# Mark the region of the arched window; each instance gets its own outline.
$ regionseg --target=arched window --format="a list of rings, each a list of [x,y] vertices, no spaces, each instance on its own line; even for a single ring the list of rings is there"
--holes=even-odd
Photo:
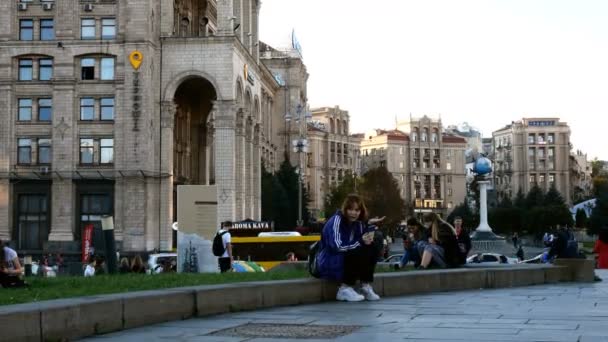
[[[432,142],[434,143],[438,142],[438,130],[437,128],[433,128],[431,139]]]
[[[426,142],[428,139],[428,128],[423,128],[422,134],[421,136],[421,140],[422,142]]]
[[[418,141],[418,138],[419,132],[418,128],[414,128],[412,132],[412,141],[414,142]]]

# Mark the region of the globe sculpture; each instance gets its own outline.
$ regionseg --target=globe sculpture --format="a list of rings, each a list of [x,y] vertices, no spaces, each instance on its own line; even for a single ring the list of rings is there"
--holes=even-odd
[[[482,155],[475,160],[472,171],[475,173],[475,178],[479,186],[480,196],[480,223],[471,236],[475,246],[476,245],[482,249],[491,249],[494,245],[493,241],[501,240],[501,238],[495,235],[488,223],[487,214],[487,188],[490,182],[489,180],[492,169],[492,164],[489,159]]]

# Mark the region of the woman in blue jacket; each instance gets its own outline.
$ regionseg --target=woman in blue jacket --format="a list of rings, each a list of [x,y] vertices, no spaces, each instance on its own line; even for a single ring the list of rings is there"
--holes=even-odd
[[[323,229],[321,241],[320,251],[317,257],[317,265],[321,278],[338,281],[342,283],[337,293],[336,299],[342,301],[380,300],[380,298],[373,290],[371,285],[377,258],[377,252],[373,245],[374,231],[376,227],[372,225],[368,226],[366,222],[367,218],[367,210],[361,198],[356,193],[347,196],[342,206],[342,210],[333,215],[326,223]],[[361,284],[360,294],[356,292],[353,287],[359,280]],[[383,218],[370,219],[370,224],[381,222]]]

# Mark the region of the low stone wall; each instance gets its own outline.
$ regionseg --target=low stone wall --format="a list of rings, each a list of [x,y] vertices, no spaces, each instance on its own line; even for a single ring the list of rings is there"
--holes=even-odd
[[[0,307],[0,341],[62,341],[164,322],[245,310],[253,310],[272,307],[313,303],[335,300],[337,284],[316,279],[300,279],[294,280],[254,282],[207,286],[201,286],[65,299]],[[393,296],[434,292],[489,288],[499,288],[554,283],[561,281],[593,281],[593,265],[591,260],[573,260],[559,266],[547,265],[519,265],[511,267],[475,268],[397,272],[377,274],[374,284],[375,291],[382,296]]]

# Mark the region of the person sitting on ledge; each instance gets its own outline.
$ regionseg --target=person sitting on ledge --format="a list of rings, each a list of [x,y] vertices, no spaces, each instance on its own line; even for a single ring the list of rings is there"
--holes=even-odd
[[[421,256],[428,241],[429,236],[427,231],[417,219],[412,217],[407,220],[407,232],[403,239],[404,243],[404,253],[400,263],[401,268],[405,267],[409,261],[413,262],[415,267],[419,267],[421,262]]]
[[[450,224],[443,220],[435,213],[425,215],[424,220],[430,231],[430,236],[427,243],[424,247],[422,254],[420,268],[425,269],[432,267],[437,267],[441,268],[450,267],[457,267],[464,264],[462,259],[455,229]]]
[[[349,194],[342,205],[342,210],[333,215],[326,223],[323,229],[320,248],[316,261],[320,278],[342,282],[336,296],[336,300],[354,302],[366,299],[372,301],[380,299],[371,286],[374,276],[374,272],[377,259],[377,251],[373,245],[375,227],[372,225],[381,221],[385,218],[375,218],[366,223],[367,217],[367,210],[362,199],[357,194]],[[354,286],[358,280],[361,284],[360,293],[355,292]]]

